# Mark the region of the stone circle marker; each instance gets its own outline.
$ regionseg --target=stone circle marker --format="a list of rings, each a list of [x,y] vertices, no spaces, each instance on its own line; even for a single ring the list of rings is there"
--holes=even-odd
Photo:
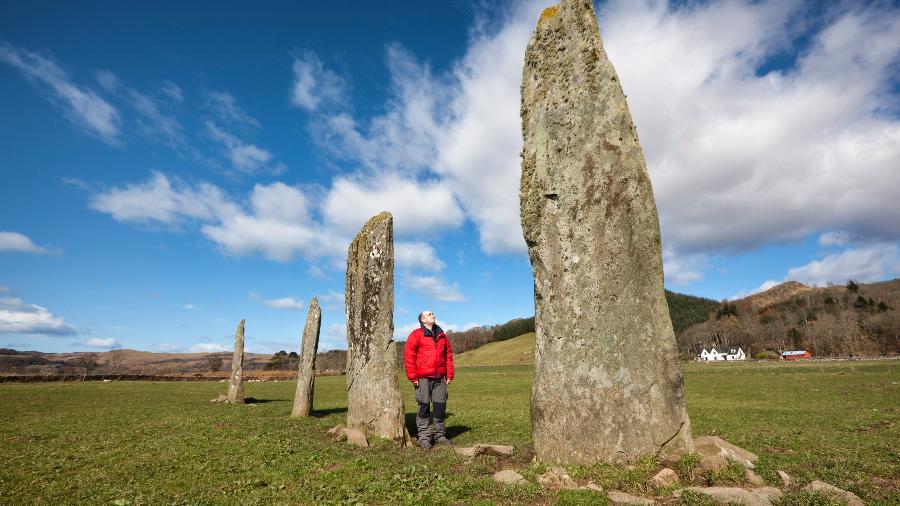
[[[235,343],[232,364],[232,370],[229,382],[226,402],[231,403],[245,403],[244,391],[242,371],[244,348],[244,328],[245,320],[242,319],[238,325],[235,337]]]
[[[591,0],[564,0],[543,12],[526,50],[521,89],[521,114],[524,139],[520,196],[522,225],[535,280],[536,350],[532,400],[532,427],[537,458],[546,462],[566,464],[617,463],[632,461],[643,455],[675,456],[693,449],[673,330],[664,294],[660,231],[656,207],[641,147],[618,77],[603,48]]]
[[[347,427],[380,437],[390,439],[405,445],[409,438],[405,425],[405,410],[397,379],[398,361],[396,344],[393,340],[393,278],[394,262],[392,217],[390,213],[382,212],[368,221],[351,243],[348,251],[345,296],[348,346],[347,357],[347,382],[348,398]]]
[[[312,411],[315,374],[315,362],[321,325],[321,311],[317,299],[313,298],[310,305],[301,343],[301,352],[297,384],[292,412],[292,416],[299,417],[309,417]]]

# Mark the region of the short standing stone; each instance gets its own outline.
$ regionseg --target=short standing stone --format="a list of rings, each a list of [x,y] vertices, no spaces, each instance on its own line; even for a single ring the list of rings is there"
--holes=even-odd
[[[369,220],[352,242],[348,250],[345,296],[348,346],[347,357],[347,382],[348,398],[347,427],[406,444],[408,437],[405,425],[405,409],[398,382],[398,357],[396,344],[393,340],[393,270],[394,264],[392,218],[389,213],[383,212]]]
[[[347,442],[356,446],[365,447],[369,447],[367,439],[365,435],[362,431],[354,429],[347,428],[342,431],[346,437]]]
[[[562,0],[557,8],[545,9],[527,47],[521,87],[521,114],[524,139],[520,195],[521,221],[534,276],[536,323],[536,353],[531,408],[536,457],[544,462],[578,464],[631,462],[646,454],[674,459],[693,448],[673,328],[664,294],[659,222],[651,185],[638,137],[618,77],[603,48],[591,0]]]
[[[513,470],[507,469],[494,473],[493,477],[494,481],[505,484],[522,484],[526,483],[525,478],[520,474]]]
[[[317,299],[313,298],[310,305],[301,343],[301,352],[297,383],[293,408],[292,416],[306,417],[311,415],[312,410],[315,374],[315,363],[321,324],[321,311]]]
[[[675,484],[678,482],[679,478],[676,472],[669,468],[664,468],[651,478],[649,482],[651,486],[661,488],[670,486]]]
[[[244,351],[244,327],[245,321],[242,319],[239,324],[236,331],[231,374],[228,387],[227,396],[227,403],[245,403],[242,368]]]

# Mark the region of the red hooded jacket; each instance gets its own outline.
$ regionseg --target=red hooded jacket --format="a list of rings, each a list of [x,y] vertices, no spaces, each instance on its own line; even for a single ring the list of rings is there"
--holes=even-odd
[[[454,377],[454,370],[451,345],[446,335],[439,326],[434,325],[433,331],[427,334],[423,326],[411,332],[407,339],[404,351],[404,362],[406,374],[410,381],[415,381],[423,377],[445,377],[451,381]]]

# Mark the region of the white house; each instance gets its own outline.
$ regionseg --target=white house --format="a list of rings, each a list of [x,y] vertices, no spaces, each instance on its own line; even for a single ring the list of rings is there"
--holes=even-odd
[[[704,348],[701,352],[697,359],[700,361],[722,361],[745,360],[746,358],[744,351],[739,347],[732,347],[727,346],[723,347],[718,347]]]

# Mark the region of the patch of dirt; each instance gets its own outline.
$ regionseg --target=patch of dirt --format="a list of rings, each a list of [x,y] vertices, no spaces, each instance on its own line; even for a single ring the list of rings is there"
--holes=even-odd
[[[868,426],[856,429],[856,432],[861,432],[868,433],[877,432],[881,430],[886,429],[893,428],[895,424],[890,421],[884,420],[873,425]]]
[[[234,427],[230,424],[226,423],[220,423],[215,423],[212,427],[216,430],[221,430],[230,428]]]
[[[765,448],[766,452],[773,454],[793,454],[794,452],[793,450],[785,448],[773,447],[767,447]]]

